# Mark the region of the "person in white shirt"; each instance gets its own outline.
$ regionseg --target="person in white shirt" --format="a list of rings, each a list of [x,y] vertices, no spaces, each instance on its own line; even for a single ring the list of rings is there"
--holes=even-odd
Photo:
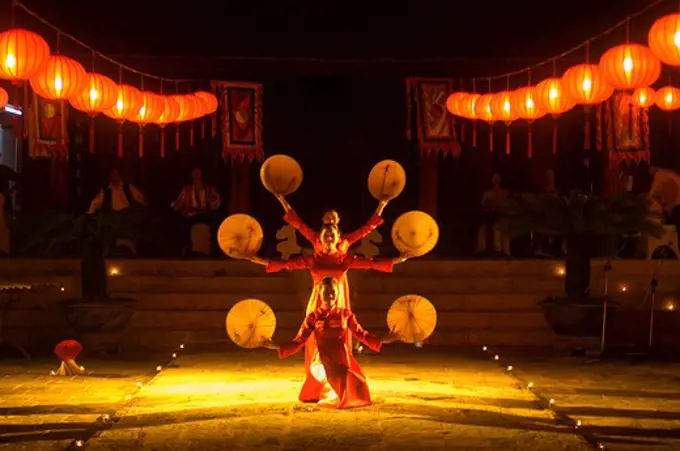
[[[194,254],[211,255],[211,236],[216,225],[216,217],[215,213],[220,207],[222,202],[221,197],[215,188],[208,184],[204,183],[201,169],[195,167],[192,172],[192,183],[184,186],[175,201],[171,203],[171,208],[177,212],[181,212],[182,218],[178,227],[181,242],[191,245],[191,249]]]
[[[142,205],[146,205],[146,200],[144,195],[131,184],[124,183],[121,178],[119,170],[115,168],[110,173],[108,186],[100,190],[91,203],[88,213],[93,215],[100,211],[106,214],[113,212],[122,212],[136,206]]]

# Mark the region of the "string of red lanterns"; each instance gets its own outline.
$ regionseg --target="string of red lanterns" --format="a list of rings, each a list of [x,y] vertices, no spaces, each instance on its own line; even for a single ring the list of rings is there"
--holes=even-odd
[[[481,119],[490,123],[501,121],[509,126],[513,121],[524,120],[530,123],[546,115],[554,117],[553,152],[557,150],[557,117],[578,105],[582,105],[586,110],[609,99],[616,90],[632,92],[631,104],[645,109],[655,105],[666,112],[680,109],[680,90],[670,85],[656,90],[651,87],[661,77],[662,63],[672,66],[680,66],[680,13],[663,16],[655,21],[648,34],[648,46],[628,42],[611,48],[604,53],[597,64],[586,62],[568,68],[561,77],[553,76],[542,81],[535,86],[526,86],[513,91],[507,90],[495,93],[491,92],[482,95],[463,92],[453,92],[447,100],[447,109],[453,115],[468,119]],[[472,116],[468,106],[473,95],[475,99]],[[530,72],[529,68],[505,76]],[[509,137],[506,141],[506,151],[509,147]],[[588,48],[589,41],[583,44]]]

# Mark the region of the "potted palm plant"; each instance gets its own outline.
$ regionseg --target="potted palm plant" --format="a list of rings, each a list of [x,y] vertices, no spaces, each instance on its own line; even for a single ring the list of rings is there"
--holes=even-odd
[[[659,237],[663,231],[661,225],[650,210],[646,200],[627,193],[609,198],[573,191],[568,196],[550,195],[523,195],[511,201],[507,217],[508,227],[512,234],[535,233],[545,235],[561,236],[564,240],[566,250],[564,295],[548,297],[540,302],[549,325],[558,336],[589,337],[598,336],[602,329],[603,298],[591,298],[590,293],[590,262],[599,248],[610,239],[624,234],[645,233]],[[618,305],[608,300],[608,315],[614,313]]]
[[[107,269],[105,257],[109,244],[115,236],[125,235],[130,236],[130,231],[122,231],[116,223],[107,220],[101,215],[96,216],[84,215],[76,217],[69,215],[58,215],[49,223],[47,227],[34,238],[27,248],[32,248],[40,245],[45,246],[46,254],[51,255],[77,252],[80,257],[81,298],[68,300],[62,304],[68,323],[88,350],[96,352],[117,353],[120,334],[124,331],[135,310],[137,301],[131,299],[110,297],[107,288]]]

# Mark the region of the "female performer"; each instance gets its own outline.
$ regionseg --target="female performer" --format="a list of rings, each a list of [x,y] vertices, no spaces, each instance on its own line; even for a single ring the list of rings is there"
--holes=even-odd
[[[381,215],[388,202],[387,199],[379,202],[378,207],[367,223],[367,224],[352,232],[341,235],[338,242],[337,249],[343,253],[347,253],[350,246],[369,235],[371,233],[384,222]],[[285,211],[284,220],[290,225],[301,233],[312,245],[315,253],[324,252],[324,246],[320,239],[320,233],[315,231],[306,224],[296,213],[292,208],[283,195],[277,195],[276,197],[282,205]],[[337,229],[339,236],[340,234],[339,225],[340,218],[338,213],[334,210],[330,210],[323,214],[322,223],[326,226],[331,226]]]
[[[318,308],[308,314],[293,342],[277,346],[269,340],[262,345],[271,349],[277,349],[280,358],[285,358],[298,352],[310,338],[314,337],[318,344],[318,357],[316,363],[314,376],[308,372],[299,399],[304,402],[316,401],[323,406],[339,408],[361,407],[371,403],[369,390],[365,378],[348,345],[347,337],[352,335],[374,351],[379,352],[383,343],[389,343],[395,340],[395,336],[390,334],[382,340],[364,330],[358,323],[354,314],[347,309],[338,306],[339,284],[337,278],[325,277],[320,283]]]
[[[349,269],[371,269],[386,272],[391,272],[394,264],[406,262],[407,257],[403,256],[393,259],[380,258],[372,259],[356,256],[348,256],[346,252],[341,252],[338,248],[340,237],[337,227],[325,225],[321,231],[319,240],[323,247],[321,252],[316,253],[312,256],[298,256],[288,260],[268,260],[255,256],[248,258],[255,263],[265,265],[267,272],[277,272],[283,270],[310,270],[314,282],[314,286],[306,310],[306,316],[315,311],[319,306],[320,282],[326,277],[331,277],[338,280],[339,288],[335,301],[338,308],[350,311],[349,285],[346,274]],[[314,363],[317,359],[318,355],[315,337],[311,336],[306,343],[305,350],[305,363],[308,377],[314,378]],[[302,399],[310,392],[303,390],[301,401],[317,401],[317,398]],[[346,334],[348,352],[351,352],[351,334]]]

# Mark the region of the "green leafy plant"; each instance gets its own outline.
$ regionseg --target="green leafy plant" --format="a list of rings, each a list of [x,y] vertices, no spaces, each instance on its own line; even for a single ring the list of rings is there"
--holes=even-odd
[[[594,248],[604,237],[642,232],[657,237],[661,236],[663,229],[650,210],[647,200],[628,194],[605,198],[586,194],[579,191],[572,191],[568,196],[548,195],[524,195],[511,199],[506,220],[509,232],[513,235],[532,233],[561,236],[566,240],[566,262],[565,293],[569,298],[583,298],[588,296],[590,283],[590,263]]]

